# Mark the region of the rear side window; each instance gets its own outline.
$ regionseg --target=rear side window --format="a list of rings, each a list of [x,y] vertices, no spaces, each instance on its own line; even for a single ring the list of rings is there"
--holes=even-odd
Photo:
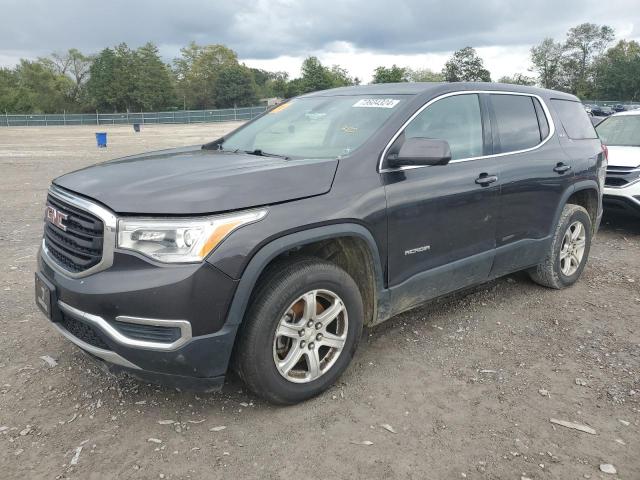
[[[582,103],[568,100],[552,99],[551,102],[559,116],[563,126],[569,138],[576,140],[589,139],[593,139],[597,138],[596,132],[586,112]]]
[[[418,114],[406,128],[404,132],[406,138],[413,138],[418,137],[445,140],[449,143],[453,160],[483,156],[483,139],[482,120],[478,94],[462,94],[444,98],[437,101]]]
[[[528,149],[537,146],[541,141],[541,130],[533,98],[529,96],[519,95],[491,94],[491,100],[496,120],[500,146],[498,153],[505,153]]]

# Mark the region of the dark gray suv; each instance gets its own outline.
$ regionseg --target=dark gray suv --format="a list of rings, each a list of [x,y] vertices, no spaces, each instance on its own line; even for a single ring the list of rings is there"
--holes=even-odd
[[[371,326],[431,299],[519,270],[528,270],[535,283],[554,288],[568,287],[581,277],[601,215],[601,195],[606,167],[606,153],[577,97],[563,93],[513,85],[470,83],[439,84],[404,83],[343,88],[304,95],[280,105],[224,137],[202,146],[161,151],[117,159],[55,178],[47,199],[44,234],[36,279],[36,301],[58,331],[106,366],[152,381],[204,389],[220,388],[230,364],[252,390],[273,402],[287,404],[302,401],[327,389],[349,365],[364,326]]]

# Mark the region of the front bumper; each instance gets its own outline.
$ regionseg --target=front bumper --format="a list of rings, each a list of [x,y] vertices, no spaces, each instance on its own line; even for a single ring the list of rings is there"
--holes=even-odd
[[[38,257],[38,274],[51,288],[51,320],[54,328],[84,351],[107,366],[110,371],[125,371],[146,381],[202,390],[210,390],[222,386],[235,340],[237,325],[227,325],[226,314],[238,283],[207,263],[175,266],[156,266],[134,255],[116,251],[113,264],[109,269],[81,278],[70,278],[49,262],[42,251]]]
[[[603,206],[605,211],[622,213],[640,216],[640,181],[636,182],[626,186],[617,188],[605,187],[603,193]]]

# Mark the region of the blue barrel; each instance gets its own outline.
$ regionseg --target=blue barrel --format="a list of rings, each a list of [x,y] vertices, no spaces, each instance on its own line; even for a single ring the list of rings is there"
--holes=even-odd
[[[140,124],[138,123],[134,123],[133,126],[134,132],[139,133],[140,131]]]
[[[98,148],[106,148],[107,146],[107,133],[105,132],[97,132],[95,133],[97,145]]]

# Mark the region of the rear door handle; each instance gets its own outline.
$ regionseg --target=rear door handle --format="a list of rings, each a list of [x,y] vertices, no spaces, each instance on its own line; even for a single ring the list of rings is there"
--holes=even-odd
[[[565,164],[561,162],[556,165],[556,166],[553,170],[558,173],[561,174],[562,174],[570,170],[572,166],[568,165]]]
[[[494,175],[489,175],[485,173],[482,173],[475,181],[475,183],[484,186],[486,186],[497,181],[498,180],[498,176]]]

